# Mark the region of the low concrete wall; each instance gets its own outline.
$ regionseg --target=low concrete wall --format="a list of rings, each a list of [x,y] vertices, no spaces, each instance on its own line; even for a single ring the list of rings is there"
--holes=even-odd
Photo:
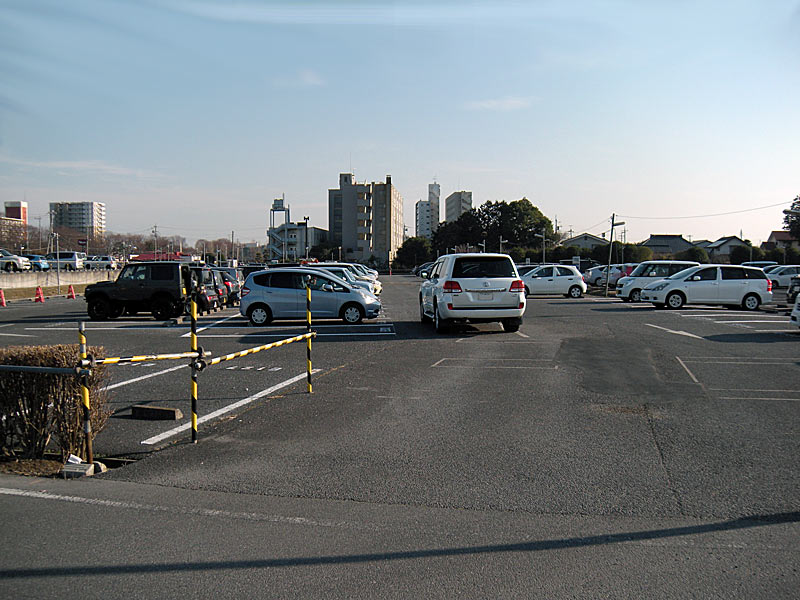
[[[59,282],[63,286],[93,283],[98,281],[115,280],[118,274],[118,270],[63,271],[58,275],[54,270],[42,272],[18,272],[12,273],[0,272],[0,289],[30,288],[50,286],[56,286]]]

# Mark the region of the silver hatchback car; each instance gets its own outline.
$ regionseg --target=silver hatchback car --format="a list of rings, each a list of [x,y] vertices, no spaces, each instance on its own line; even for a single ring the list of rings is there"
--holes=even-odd
[[[365,318],[377,318],[381,309],[381,303],[365,290],[351,286],[346,282],[332,274],[323,273],[316,269],[287,267],[254,272],[249,275],[241,289],[240,314],[248,318],[251,324],[258,326],[265,325],[276,319],[306,319],[306,281],[308,277],[311,290],[311,310],[313,319],[324,319],[339,318],[349,324],[358,324]]]

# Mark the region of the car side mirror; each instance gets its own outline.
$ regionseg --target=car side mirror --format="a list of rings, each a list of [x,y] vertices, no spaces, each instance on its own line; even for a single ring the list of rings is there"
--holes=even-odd
[[[691,278],[691,281],[700,281],[701,279],[702,278],[698,275],[696,275]]]
[[[322,286],[322,290],[328,292],[333,292],[334,290],[333,286],[329,284],[325,284]]]
[[[420,274],[420,276],[424,279],[428,279],[429,275],[429,272],[427,271],[422,271]]]

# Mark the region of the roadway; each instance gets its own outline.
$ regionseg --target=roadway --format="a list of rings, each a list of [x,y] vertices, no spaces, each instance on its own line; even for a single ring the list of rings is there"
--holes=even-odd
[[[386,277],[381,318],[356,329],[324,322],[314,343],[314,394],[306,394],[304,380],[285,383],[305,371],[305,345],[295,344],[213,367],[201,374],[201,416],[252,397],[250,401],[200,426],[200,443],[190,445],[186,431],[144,444],[176,427],[176,422],[139,422],[129,418],[129,405],[140,401],[179,407],[188,418],[188,368],[164,363],[110,368],[110,400],[118,412],[95,442],[96,452],[145,458],[82,482],[0,476],[0,503],[9,547],[0,563],[0,594],[17,597],[61,597],[67,591],[99,596],[165,597],[187,592],[218,597],[460,597],[669,598],[704,597],[794,598],[799,585],[800,493],[797,462],[800,373],[800,335],[783,314],[698,307],[670,311],[603,298],[531,298],[520,332],[506,335],[498,325],[465,326],[443,337],[418,321],[416,278]],[[15,306],[0,329],[0,343],[72,343],[84,305],[64,300],[43,306]],[[88,340],[115,355],[187,349],[186,326],[164,327],[145,317],[88,326]],[[232,310],[203,317],[200,344],[220,355],[303,331],[302,322],[252,328]]]

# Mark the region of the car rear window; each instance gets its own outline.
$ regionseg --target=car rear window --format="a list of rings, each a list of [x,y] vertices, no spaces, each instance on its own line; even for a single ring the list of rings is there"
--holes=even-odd
[[[744,269],[740,267],[722,267],[722,280],[738,280],[745,279]]]
[[[497,278],[514,277],[516,276],[513,264],[509,258],[501,257],[461,257],[455,259],[452,276],[455,278],[478,278],[482,277],[491,278]]]
[[[746,279],[761,279],[765,280],[768,279],[767,274],[763,270],[756,268],[752,269],[744,269],[744,274]]]
[[[265,287],[269,287],[269,281],[270,273],[261,273],[263,274],[254,275],[251,280],[254,284]]]

